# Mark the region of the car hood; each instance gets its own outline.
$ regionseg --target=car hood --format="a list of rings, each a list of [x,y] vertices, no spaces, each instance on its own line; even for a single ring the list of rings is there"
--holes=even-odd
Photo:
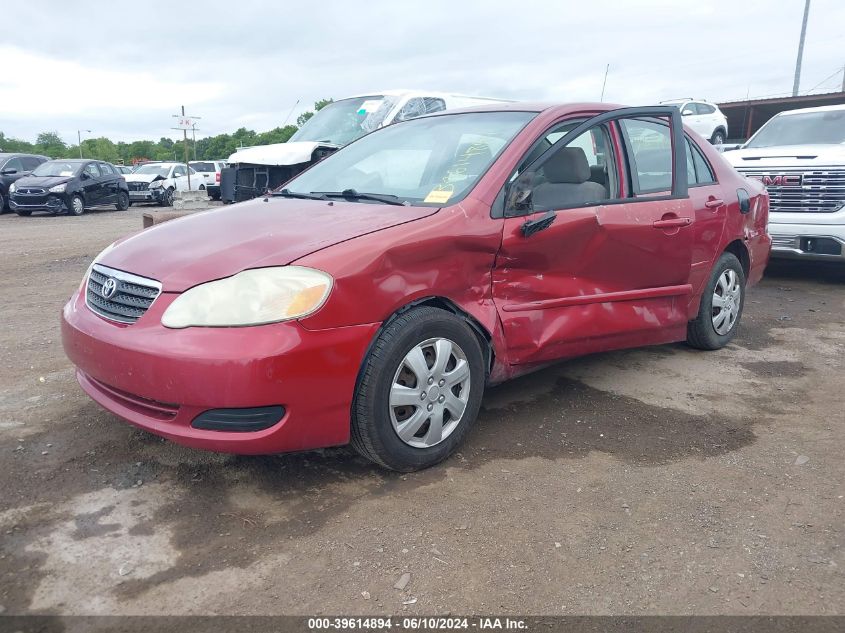
[[[286,265],[317,250],[367,234],[434,214],[439,210],[434,207],[417,207],[335,201],[331,204],[320,201],[273,198],[267,200],[257,198],[251,201],[191,215],[154,226],[119,241],[97,261],[103,265],[160,281],[165,292],[180,292],[201,283],[230,276],[249,268]]]
[[[238,151],[231,155],[228,160],[229,165],[240,163],[266,165],[293,165],[311,161],[314,150],[319,147],[338,148],[337,144],[303,141],[272,144],[247,148]]]
[[[162,177],[156,174],[139,174],[134,173],[130,174],[123,174],[124,179],[128,182],[140,182],[149,183],[157,179],[163,179]]]
[[[44,176],[40,177],[32,176],[24,176],[16,181],[16,188],[20,189],[22,187],[39,187],[48,189],[59,184],[66,183],[73,179],[73,177],[61,176]]]
[[[769,167],[773,166],[782,167],[810,165],[845,165],[845,144],[814,144],[812,145],[794,145],[739,149],[723,153],[724,158],[736,168],[742,168]]]

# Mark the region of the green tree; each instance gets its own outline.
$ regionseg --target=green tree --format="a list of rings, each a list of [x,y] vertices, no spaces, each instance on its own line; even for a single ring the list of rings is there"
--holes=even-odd
[[[334,102],[332,98],[318,100],[314,104],[314,111],[307,111],[300,114],[297,118],[297,126],[301,127],[317,112],[329,104]]]
[[[50,132],[42,132],[37,136],[35,145],[38,152],[51,157],[64,157],[67,155],[68,147],[60,137],[56,131]]]

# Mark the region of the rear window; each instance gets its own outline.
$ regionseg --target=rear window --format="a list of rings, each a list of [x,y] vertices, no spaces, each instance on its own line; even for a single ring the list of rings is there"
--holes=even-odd
[[[216,170],[215,164],[211,162],[191,162],[190,165],[195,171],[202,172],[215,172]]]

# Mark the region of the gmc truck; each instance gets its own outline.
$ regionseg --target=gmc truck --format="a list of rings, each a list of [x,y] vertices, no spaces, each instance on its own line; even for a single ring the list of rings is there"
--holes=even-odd
[[[772,257],[826,260],[845,262],[845,128],[845,104],[781,112],[770,120],[739,149],[725,152],[724,156],[736,169],[747,177],[760,180],[768,190],[770,198],[769,232],[772,238]]]

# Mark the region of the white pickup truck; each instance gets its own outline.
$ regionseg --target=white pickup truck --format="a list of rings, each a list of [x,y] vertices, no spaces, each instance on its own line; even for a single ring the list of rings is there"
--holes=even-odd
[[[762,181],[770,194],[769,232],[772,238],[772,257],[778,257],[838,261],[845,262],[845,104],[781,112],[771,119],[739,149],[724,152],[724,156],[736,169],[747,177]]]

